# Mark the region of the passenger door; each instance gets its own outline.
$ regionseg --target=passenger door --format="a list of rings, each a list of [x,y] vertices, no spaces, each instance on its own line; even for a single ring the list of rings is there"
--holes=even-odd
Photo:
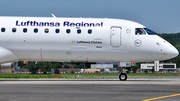
[[[111,26],[110,35],[110,45],[114,47],[118,47],[121,46],[121,29],[122,31],[121,27],[119,27],[113,26],[112,28]]]

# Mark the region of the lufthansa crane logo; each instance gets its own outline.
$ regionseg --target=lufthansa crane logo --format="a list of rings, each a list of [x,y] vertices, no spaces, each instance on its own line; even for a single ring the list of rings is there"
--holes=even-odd
[[[137,39],[137,41],[136,39],[134,43],[135,45],[135,46],[139,47],[139,46],[143,45],[142,44],[141,40]]]

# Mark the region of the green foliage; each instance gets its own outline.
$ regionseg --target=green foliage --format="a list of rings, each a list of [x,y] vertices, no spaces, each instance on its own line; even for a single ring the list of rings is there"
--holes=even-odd
[[[19,61],[18,64],[19,67],[20,65],[21,69],[24,65],[23,61]]]
[[[74,65],[74,68],[84,68],[84,63],[82,62],[74,62],[68,63],[64,62],[66,63],[60,62],[37,62],[37,63],[33,61],[28,61],[28,64],[24,64],[23,61],[19,61],[18,64],[19,67],[20,65],[21,69],[29,69],[30,72],[35,73],[39,70],[42,72],[50,72],[52,68],[53,70],[54,68],[54,72],[57,74],[59,73],[59,69],[62,69],[62,66],[65,64],[70,64]],[[65,65],[64,68],[66,69],[70,69],[73,67],[68,66],[70,65]]]
[[[141,68],[137,66],[131,66],[133,73],[136,73],[137,69]]]
[[[27,65],[24,65],[24,68],[28,68],[31,73],[32,71],[32,74],[36,74],[36,73],[39,69],[39,67],[35,65],[35,62],[29,61]]]
[[[80,63],[79,66],[79,68],[84,68],[84,63]]]
[[[72,69],[71,74],[74,74],[74,71]]]
[[[70,66],[66,64],[65,66],[64,64],[64,69],[70,69],[71,67]]]
[[[37,62],[36,66],[41,70],[41,72],[47,73],[45,72],[50,72],[52,67],[51,62]]]

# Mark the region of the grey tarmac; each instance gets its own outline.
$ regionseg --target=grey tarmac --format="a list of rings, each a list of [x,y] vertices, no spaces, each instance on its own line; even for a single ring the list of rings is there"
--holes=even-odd
[[[116,100],[123,101],[180,101],[180,86],[180,79],[175,77],[167,78],[153,78],[147,77],[143,78],[139,77],[139,78],[131,77],[126,81],[120,81],[117,79],[0,79],[0,101],[118,101]],[[175,95],[171,97],[166,97],[159,99],[152,100],[152,98],[155,98],[165,96],[169,96],[167,95]],[[178,96],[174,94],[179,94]]]

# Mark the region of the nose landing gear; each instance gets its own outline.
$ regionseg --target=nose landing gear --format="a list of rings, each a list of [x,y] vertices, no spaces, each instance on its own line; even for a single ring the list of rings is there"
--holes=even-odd
[[[124,73],[120,73],[119,76],[120,81],[126,81],[127,79],[127,75]]]

